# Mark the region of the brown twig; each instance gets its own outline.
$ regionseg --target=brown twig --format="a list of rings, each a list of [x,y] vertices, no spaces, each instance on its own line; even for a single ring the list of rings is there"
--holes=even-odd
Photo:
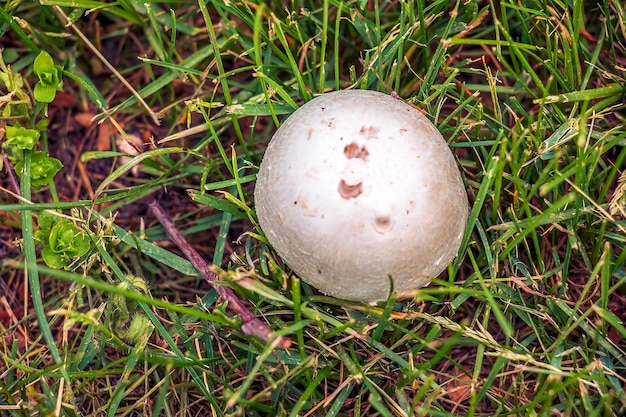
[[[272,330],[263,322],[251,313],[242,303],[231,288],[221,285],[212,285],[216,281],[224,281],[213,272],[208,264],[194,248],[190,245],[176,228],[173,220],[156,201],[152,200],[148,205],[159,222],[163,226],[167,236],[178,246],[192,264],[227,303],[227,307],[239,317],[243,322],[241,329],[243,333],[249,336],[253,336],[265,342],[269,342],[276,338],[275,344],[278,348],[285,349],[289,348],[291,344],[290,339],[283,336],[272,337]]]
[[[11,164],[6,154],[3,158],[4,166],[10,178],[15,191],[18,196],[20,193],[20,184],[16,177]]]

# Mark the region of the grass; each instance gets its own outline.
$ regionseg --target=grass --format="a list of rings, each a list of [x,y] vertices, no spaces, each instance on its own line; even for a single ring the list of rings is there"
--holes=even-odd
[[[63,90],[49,107],[48,150],[66,165],[50,187],[32,191],[26,174],[17,190],[6,158],[0,183],[0,415],[329,416],[618,416],[626,414],[626,199],[625,157],[626,10],[620,1],[446,1],[198,2],[115,2],[46,0],[39,2],[6,1],[0,8],[0,36],[4,61],[25,77],[27,94],[35,83],[31,66],[40,49],[64,66]],[[436,284],[417,291],[412,298],[371,307],[324,297],[292,274],[272,252],[256,223],[252,193],[258,164],[271,135],[288,114],[318,93],[358,87],[397,94],[425,111],[447,139],[459,162],[472,209],[459,256]],[[172,245],[146,208],[149,196],[159,199],[187,238],[274,331],[293,340],[286,352],[246,336],[216,295]],[[63,271],[45,267],[33,242],[39,211],[60,210],[83,227],[92,240],[91,251]],[[140,141],[127,160],[117,148],[134,138]],[[0,126],[16,122],[4,112]]]

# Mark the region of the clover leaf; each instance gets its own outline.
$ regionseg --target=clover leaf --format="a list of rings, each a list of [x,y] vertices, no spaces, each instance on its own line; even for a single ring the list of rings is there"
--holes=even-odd
[[[53,101],[57,91],[62,90],[62,85],[61,74],[64,67],[57,65],[55,65],[50,55],[43,50],[37,57],[34,62],[33,69],[39,80],[35,86],[34,92],[34,96],[37,101],[45,103],[49,103]]]
[[[18,124],[14,126],[5,126],[5,132],[6,140],[3,146],[8,149],[10,154],[14,156],[19,155],[25,150],[33,150],[40,138],[40,132],[37,130],[24,128]]]
[[[44,242],[44,247],[42,253],[43,260],[49,267],[59,269],[69,266],[73,261],[86,253],[90,247],[90,241],[88,236],[77,227],[74,223],[67,219],[62,219],[50,229],[50,231],[47,242]]]
[[[44,151],[37,151],[32,153],[31,162],[31,170],[30,174],[32,187],[38,189],[45,185],[49,184],[58,171],[62,168],[62,164],[58,159],[48,156]],[[20,160],[15,167],[17,173],[21,176],[22,174],[23,160]]]

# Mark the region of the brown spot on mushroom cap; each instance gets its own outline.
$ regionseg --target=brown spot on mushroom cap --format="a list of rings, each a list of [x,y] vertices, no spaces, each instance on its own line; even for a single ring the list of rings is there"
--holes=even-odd
[[[305,210],[309,208],[307,203],[305,199],[300,196],[298,196],[297,200],[293,202],[295,203],[293,204],[300,205],[301,208],[305,209]]]
[[[353,142],[344,147],[344,152],[345,156],[349,159],[357,158],[365,161],[369,155],[369,152],[365,146],[359,146],[357,143]]]
[[[367,139],[374,139],[378,137],[378,133],[380,132],[380,128],[372,126],[363,125],[358,133],[363,136]]]
[[[299,206],[303,215],[309,217],[317,217],[318,215],[318,209],[314,207],[310,207],[307,202],[306,198],[302,197],[303,196],[298,196],[298,197],[294,202],[293,204]]]
[[[307,141],[309,141],[313,138],[312,137],[314,130],[313,128],[309,128],[307,134]]]
[[[379,215],[375,217],[374,222],[374,228],[380,233],[385,233],[392,229],[393,223],[389,215]]]
[[[323,125],[327,126],[328,128],[333,129],[335,128],[335,119],[334,117],[329,119],[324,119],[320,120],[320,124]]]
[[[341,197],[345,199],[350,199],[358,197],[362,192],[362,181],[354,185],[349,185],[342,179],[339,183],[338,187],[338,191]]]

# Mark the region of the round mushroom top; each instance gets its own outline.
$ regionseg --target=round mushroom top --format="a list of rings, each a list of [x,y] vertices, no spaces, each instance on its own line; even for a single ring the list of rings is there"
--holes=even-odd
[[[442,136],[431,122],[416,109],[390,95],[364,90],[346,90],[318,96],[294,112],[280,127],[270,142],[259,169],[255,192],[256,208],[260,225],[272,246],[287,264],[305,281],[327,294],[342,299],[367,302],[386,300],[392,289],[400,294],[428,285],[431,277],[439,275],[457,254],[468,216],[468,200],[455,159]]]

